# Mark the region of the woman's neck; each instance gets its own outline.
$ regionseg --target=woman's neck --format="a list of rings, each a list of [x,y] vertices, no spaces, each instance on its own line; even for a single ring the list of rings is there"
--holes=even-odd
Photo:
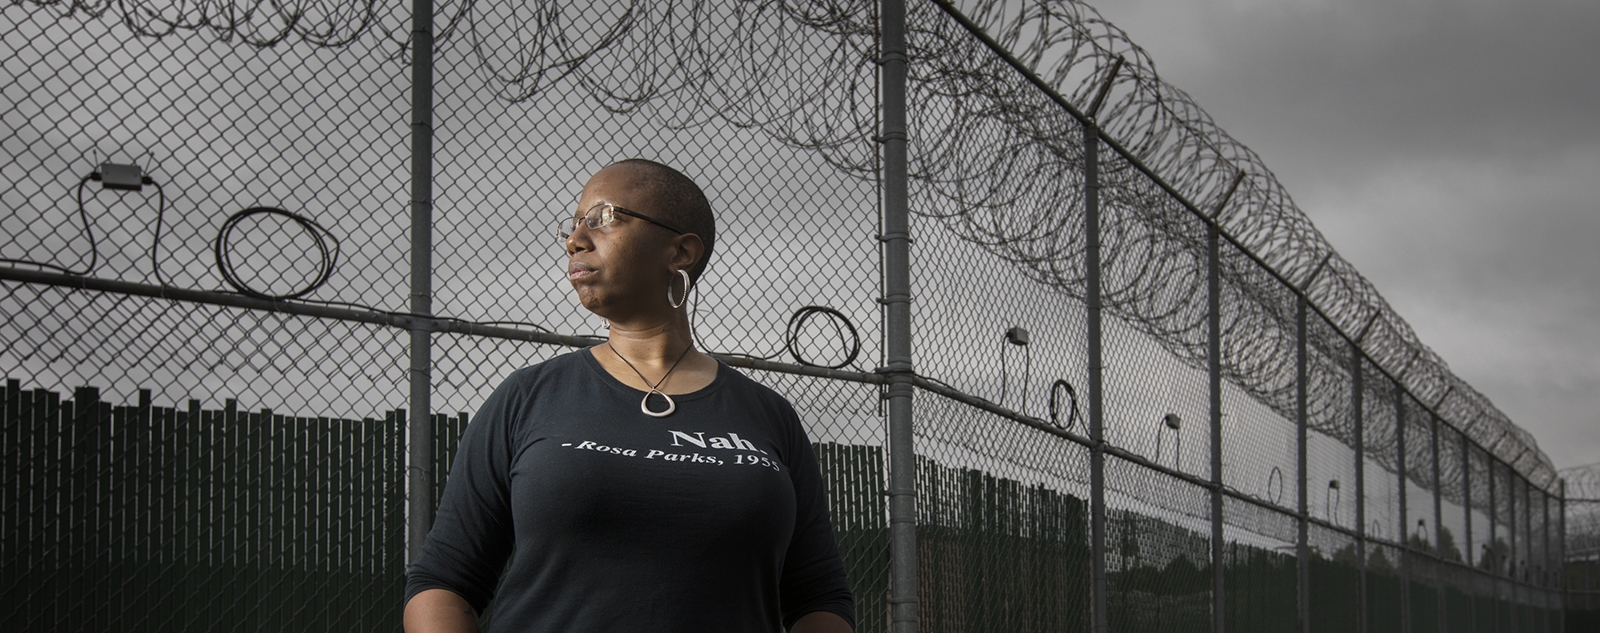
[[[680,312],[672,318],[660,320],[621,322],[611,321],[608,343],[619,354],[642,369],[647,366],[665,371],[667,365],[671,364],[684,354],[686,347],[693,347],[691,331],[685,317]]]
[[[718,362],[711,357],[694,350],[691,332],[685,318],[649,324],[611,322],[609,342],[601,346],[609,349],[594,348],[590,351],[603,368],[620,381],[639,390],[648,390],[657,386],[667,394],[689,393],[709,385],[717,376]]]

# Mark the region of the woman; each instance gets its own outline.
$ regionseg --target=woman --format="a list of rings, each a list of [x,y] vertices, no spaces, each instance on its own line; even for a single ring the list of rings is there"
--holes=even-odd
[[[556,632],[616,631],[755,632],[787,628],[793,632],[829,633],[853,631],[853,602],[834,540],[820,474],[808,440],[788,401],[694,348],[684,301],[713,251],[715,227],[705,195],[688,177],[662,164],[634,159],[607,166],[586,182],[574,217],[560,222],[569,262],[568,277],[584,307],[609,320],[608,342],[516,371],[487,399],[465,432],[431,532],[408,574],[404,626],[409,633],[477,630],[477,615],[495,598],[494,628],[499,631]]]

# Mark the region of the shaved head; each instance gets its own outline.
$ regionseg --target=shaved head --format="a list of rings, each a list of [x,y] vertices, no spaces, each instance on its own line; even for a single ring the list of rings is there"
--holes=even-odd
[[[648,210],[654,218],[692,234],[699,236],[705,247],[704,254],[689,272],[692,281],[697,282],[710,261],[715,240],[715,221],[708,199],[701,188],[689,177],[670,166],[646,159],[632,158],[616,162],[607,167],[620,167],[628,169],[638,185],[647,191],[656,205]]]

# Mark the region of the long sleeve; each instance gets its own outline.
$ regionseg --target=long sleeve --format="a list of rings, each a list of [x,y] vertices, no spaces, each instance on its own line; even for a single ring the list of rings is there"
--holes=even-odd
[[[786,555],[780,583],[780,595],[783,623],[787,629],[805,614],[817,611],[828,611],[839,615],[854,627],[855,613],[853,596],[849,588],[844,566],[833,532],[824,484],[814,452],[792,408],[785,406],[786,413],[792,417],[790,472],[796,495],[796,523]]]
[[[513,374],[486,400],[465,431],[449,475],[433,525],[417,559],[408,569],[405,601],[426,589],[441,588],[451,590],[462,596],[481,614],[493,597],[495,586],[512,548],[514,536],[510,498],[510,472],[514,441],[512,430],[523,408],[519,401],[526,396],[515,387],[519,375]]]

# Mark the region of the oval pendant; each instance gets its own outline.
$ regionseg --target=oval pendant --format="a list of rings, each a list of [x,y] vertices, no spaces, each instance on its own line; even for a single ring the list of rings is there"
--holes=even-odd
[[[675,410],[675,403],[670,396],[656,389],[652,388],[642,399],[640,408],[643,413],[650,416],[659,418],[671,415]],[[658,412],[650,410],[648,406],[648,399],[651,394],[658,394],[666,400],[668,406],[665,411]]]

